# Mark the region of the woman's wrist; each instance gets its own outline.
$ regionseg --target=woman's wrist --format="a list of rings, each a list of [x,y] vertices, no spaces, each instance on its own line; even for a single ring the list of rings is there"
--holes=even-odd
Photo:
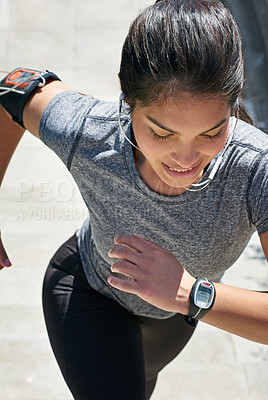
[[[192,287],[197,279],[192,276],[184,269],[176,297],[176,301],[178,310],[178,312],[186,316],[189,312],[190,304],[190,295]]]

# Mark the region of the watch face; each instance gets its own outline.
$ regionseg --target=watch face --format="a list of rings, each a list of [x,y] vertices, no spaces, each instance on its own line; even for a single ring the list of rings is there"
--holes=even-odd
[[[209,282],[200,282],[200,284],[197,288],[196,292],[195,293],[194,302],[197,307],[205,309],[210,307],[213,297],[214,293],[214,289],[213,285]]]

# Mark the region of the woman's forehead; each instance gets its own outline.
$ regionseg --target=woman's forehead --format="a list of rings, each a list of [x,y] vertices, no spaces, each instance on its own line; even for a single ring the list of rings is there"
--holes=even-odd
[[[205,112],[206,117],[211,114],[226,114],[230,108],[230,104],[224,99],[220,98],[216,96],[193,96],[189,94],[180,95],[177,99],[171,98],[163,102],[157,101],[145,106],[140,105],[136,108],[141,110],[144,114],[165,115],[170,116],[174,115],[174,116],[186,113],[191,115],[198,114],[201,112]]]
[[[162,103],[153,103],[146,107],[140,107],[133,110],[133,118],[143,118],[148,123],[152,123],[162,129],[172,132],[183,132],[189,129],[194,131],[203,132],[215,129],[226,122],[230,115],[230,105],[225,101],[216,97],[194,97],[189,95],[181,98],[175,102],[174,100]]]
[[[184,109],[191,108],[202,105],[208,106],[214,103],[219,107],[225,108],[229,108],[230,102],[225,98],[216,94],[204,93],[206,94],[196,94],[185,92],[180,92],[175,95],[167,96],[160,96],[155,100],[153,100],[149,105],[144,105],[138,101],[135,108],[148,109],[170,109],[179,108]]]

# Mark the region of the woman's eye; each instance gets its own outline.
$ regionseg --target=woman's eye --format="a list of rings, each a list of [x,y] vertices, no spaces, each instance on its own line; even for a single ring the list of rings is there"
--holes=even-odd
[[[154,139],[158,140],[165,141],[171,136],[173,135],[169,135],[163,136],[159,135],[151,129],[150,128],[150,132]]]
[[[223,134],[223,128],[221,128],[215,135],[212,136],[208,135],[204,135],[210,140],[215,140],[222,136]]]
[[[172,134],[171,134],[163,136],[158,134],[150,128],[150,132],[154,139],[162,141],[166,141],[167,140],[174,135]],[[221,137],[224,133],[224,129],[222,127],[216,134],[212,136],[210,135],[204,135],[204,137],[208,138],[210,140],[215,140]]]

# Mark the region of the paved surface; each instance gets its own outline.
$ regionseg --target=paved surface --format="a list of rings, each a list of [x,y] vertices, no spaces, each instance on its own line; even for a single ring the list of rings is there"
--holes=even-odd
[[[42,316],[41,301],[42,278],[47,264],[54,251],[78,228],[86,215],[86,210],[72,179],[59,159],[40,142],[27,133],[16,152],[5,178],[0,198],[0,216],[3,239],[13,264],[12,268],[2,271],[0,279],[0,400],[72,400],[71,396],[60,374],[49,345]],[[54,0],[53,9],[40,0],[0,0],[1,55],[0,60],[1,68],[8,70],[18,65],[49,68],[60,74],[66,82],[76,89],[85,91],[102,98],[115,100],[120,92],[116,78],[119,62],[121,44],[131,19],[146,2],[141,0],[118,0],[111,5],[111,1],[99,0],[97,9],[94,2],[70,0]],[[268,347],[248,341],[200,323],[194,337],[179,357],[161,373],[152,400],[203,400],[222,399],[247,400],[251,399],[264,400],[268,399]],[[257,239],[255,235],[243,255],[225,276],[225,282],[237,286],[268,291],[268,268]]]

